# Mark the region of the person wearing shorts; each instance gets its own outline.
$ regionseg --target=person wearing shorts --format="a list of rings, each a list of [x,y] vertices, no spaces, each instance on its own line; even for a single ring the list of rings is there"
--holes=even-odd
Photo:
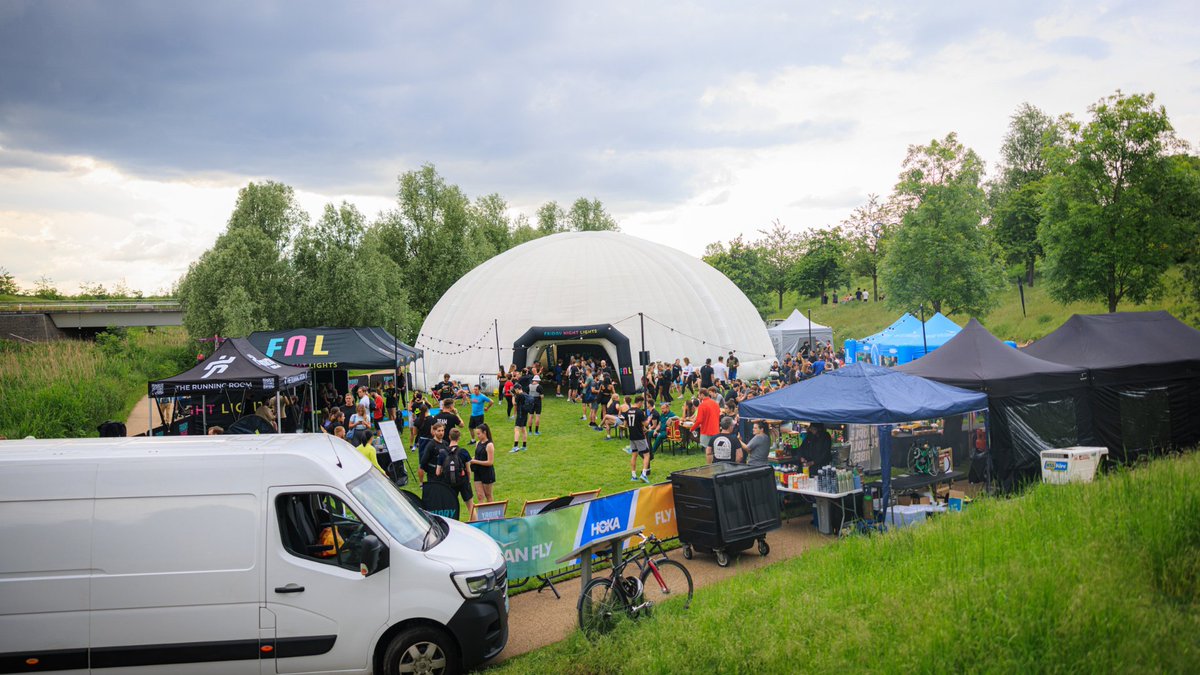
[[[490,427],[485,423],[475,427],[474,432],[476,443],[474,458],[471,462],[471,471],[475,485],[475,492],[483,502],[490,502],[494,500],[493,486],[496,481],[495,464],[495,450]]]
[[[460,434],[460,429],[455,428],[449,430],[449,446],[441,449],[436,459],[435,474],[433,479],[444,483],[456,492],[467,508],[468,513],[472,513],[474,504],[473,500],[474,496],[471,484],[470,473],[457,486],[451,485],[449,476],[443,475],[442,465],[449,454],[456,453],[462,466],[471,467],[471,454],[459,446]]]
[[[630,441],[631,457],[631,482],[641,481],[646,483],[650,483],[649,477],[652,454],[647,438],[646,426],[649,421],[643,403],[645,398],[641,395],[637,395],[634,399],[633,404],[623,413]],[[642,470],[639,477],[638,470],[638,463],[640,458],[642,465]]]
[[[513,446],[509,453],[516,453],[527,449],[528,432],[526,428],[528,421],[528,407],[526,404],[526,396],[523,391],[522,387],[518,384],[513,387],[512,392],[514,403],[515,414],[514,427],[514,437]]]

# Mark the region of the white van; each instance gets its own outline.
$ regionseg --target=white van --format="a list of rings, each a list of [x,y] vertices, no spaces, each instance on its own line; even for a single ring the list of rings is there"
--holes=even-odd
[[[6,441],[0,443],[0,673],[48,672],[249,674],[330,672],[365,673],[452,673],[471,668],[499,654],[507,640],[506,566],[497,543],[473,527],[417,510],[356,449],[332,436],[311,434]]]

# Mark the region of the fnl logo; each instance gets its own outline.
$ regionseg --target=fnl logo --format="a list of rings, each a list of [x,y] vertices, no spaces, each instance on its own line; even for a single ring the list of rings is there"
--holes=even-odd
[[[308,345],[308,335],[296,335],[286,339],[286,345],[284,338],[274,338],[269,341],[266,352],[267,357],[274,357],[282,348],[284,357],[301,356],[326,356],[330,353],[323,347],[324,334],[317,334],[314,340],[311,352],[306,352]]]

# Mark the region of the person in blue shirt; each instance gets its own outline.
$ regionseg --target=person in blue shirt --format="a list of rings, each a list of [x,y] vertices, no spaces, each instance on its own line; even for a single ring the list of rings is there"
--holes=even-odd
[[[814,377],[820,375],[824,371],[826,364],[823,357],[818,357],[817,360],[812,363],[812,373]]]
[[[485,412],[493,405],[493,401],[489,397],[482,393],[480,386],[477,384],[472,387],[472,392],[470,396],[471,408],[471,414],[468,426],[469,430],[473,430],[478,426],[484,423]]]

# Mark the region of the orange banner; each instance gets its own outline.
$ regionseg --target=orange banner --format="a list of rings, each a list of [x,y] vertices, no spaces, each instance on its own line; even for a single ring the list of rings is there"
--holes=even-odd
[[[644,535],[654,534],[660,539],[674,538],[678,536],[672,485],[668,483],[641,488],[637,494],[635,512],[632,527],[644,526]]]

